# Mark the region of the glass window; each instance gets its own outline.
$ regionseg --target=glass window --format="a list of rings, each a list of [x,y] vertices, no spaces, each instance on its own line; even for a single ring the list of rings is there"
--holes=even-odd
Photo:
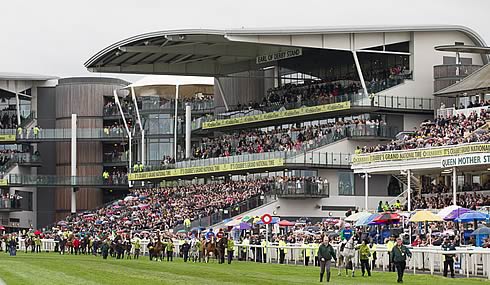
[[[20,209],[21,209],[25,211],[32,211],[33,209],[33,194],[32,192],[24,191],[15,191],[15,194],[23,198],[19,200],[20,204]]]
[[[343,171],[339,171],[338,174],[338,189],[339,195],[349,196],[353,196],[354,194],[354,174],[351,172]]]

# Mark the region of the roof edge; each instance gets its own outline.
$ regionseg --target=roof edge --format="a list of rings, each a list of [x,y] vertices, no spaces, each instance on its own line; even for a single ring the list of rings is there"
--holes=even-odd
[[[233,35],[278,35],[291,34],[295,35],[299,34],[340,33],[359,33],[382,32],[402,32],[417,31],[421,32],[426,31],[459,31],[465,34],[471,38],[473,42],[480,46],[486,46],[486,43],[480,35],[472,29],[461,25],[414,25],[410,26],[351,26],[325,27],[267,28],[235,29],[224,30],[208,29],[182,29],[151,32],[138,35],[119,41],[103,49],[94,55],[85,62],[84,66],[90,70],[92,64],[105,54],[119,47],[133,42],[155,37],[170,35],[187,34],[200,34],[221,35],[226,38]]]

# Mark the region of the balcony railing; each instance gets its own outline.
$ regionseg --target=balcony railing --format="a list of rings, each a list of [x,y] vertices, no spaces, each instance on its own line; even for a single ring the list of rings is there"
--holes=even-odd
[[[329,197],[329,183],[322,181],[288,181],[286,182],[277,182],[274,192],[279,197],[289,198],[304,197],[321,198],[325,198]]]
[[[314,106],[351,101],[351,108],[356,107],[365,107],[380,108],[409,110],[432,111],[434,110],[433,106],[434,102],[432,98],[406,97],[381,95],[349,94],[332,97],[327,100],[314,100],[298,104],[296,103],[289,105],[295,107],[293,109],[305,106]],[[192,122],[192,126],[193,130],[202,128],[202,124],[205,122],[256,115],[269,112],[279,111],[286,105],[279,105],[276,107],[269,107],[258,110],[257,109],[237,112],[233,112],[230,114],[219,114],[215,116],[209,115],[198,118]]]
[[[3,210],[8,210],[6,211],[13,210],[19,210],[21,209],[20,200],[16,199],[14,199],[0,198],[0,211]]]
[[[33,129],[23,129],[20,133],[16,130],[12,129],[0,129],[0,135],[14,135],[16,140],[27,140],[31,141],[42,140],[61,140],[70,139],[72,135],[72,129],[40,129],[36,135]],[[123,140],[127,138],[126,131],[120,128],[117,131],[107,130],[100,128],[78,128],[77,131],[77,139],[119,139]]]
[[[480,66],[482,65],[467,65],[459,64],[461,65],[455,64],[450,64],[446,65],[438,65],[434,66],[434,79],[453,78],[463,78],[471,74],[475,71],[482,67]]]
[[[21,185],[44,186],[61,186],[69,187],[67,186],[79,187],[90,186],[94,187],[111,186],[127,186],[127,175],[125,178],[112,180],[110,179],[105,179],[101,176],[77,176],[73,177],[69,176],[45,175],[25,175],[12,174],[8,175],[8,185]]]

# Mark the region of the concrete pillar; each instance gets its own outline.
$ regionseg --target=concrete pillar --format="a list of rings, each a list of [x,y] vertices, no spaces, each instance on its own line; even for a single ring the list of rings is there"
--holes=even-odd
[[[457,201],[456,197],[457,195],[457,171],[456,167],[453,167],[452,171],[453,179],[453,205],[457,205]]]
[[[75,178],[77,174],[76,168],[77,162],[77,148],[76,144],[77,136],[77,116],[76,114],[72,114],[71,123],[71,133],[72,131],[71,138],[71,168],[72,184],[74,180],[75,182]],[[72,187],[71,200],[71,213],[74,214],[76,213],[76,187],[74,186]]]
[[[366,171],[364,175],[365,189],[365,211],[368,211],[368,201],[369,191],[369,187],[368,183],[369,175]]]
[[[410,213],[411,209],[411,170],[409,170],[411,169],[407,170],[407,182],[408,186],[407,193],[407,205],[408,205],[407,209]]]
[[[174,153],[174,158],[177,162],[177,135],[178,117],[178,105],[179,89],[179,85],[176,85],[175,104],[174,124],[174,140],[173,144],[174,148],[173,155]]]
[[[188,102],[185,107],[185,151],[186,159],[190,159],[191,157],[191,133],[192,129],[191,128],[192,124],[192,120],[191,111],[192,110],[191,106]]]

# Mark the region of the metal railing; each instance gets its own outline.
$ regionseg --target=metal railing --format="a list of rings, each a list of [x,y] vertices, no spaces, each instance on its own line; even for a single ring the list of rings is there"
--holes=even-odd
[[[208,216],[198,218],[192,221],[191,222],[191,227],[208,227],[221,222],[226,219],[234,217],[241,214],[252,210],[256,208],[267,204],[277,200],[277,196],[271,195],[271,192],[267,192],[267,193],[255,196],[248,199],[239,203],[233,205],[222,209]],[[177,230],[183,228],[183,224],[178,226],[173,229]]]
[[[119,180],[113,180],[105,179],[101,176],[73,176],[41,175],[25,175],[12,174],[8,175],[8,185],[39,186],[72,186],[77,187],[88,186],[99,187],[107,185],[112,186],[128,186],[127,178]]]
[[[471,74],[480,68],[481,68],[481,65],[473,65],[453,64],[450,64],[446,65],[435,65],[433,70],[434,72],[434,79],[451,78],[457,77],[458,78],[462,78],[467,76]]]
[[[17,210],[21,209],[20,204],[20,200],[16,199],[14,199],[0,198],[0,210]]]
[[[57,140],[70,139],[72,135],[71,129],[40,129],[36,134],[33,128],[29,129],[24,129],[20,132],[16,130],[12,129],[4,129],[0,130],[0,135],[15,135],[16,140]],[[78,128],[77,131],[77,139],[119,139],[123,140],[127,138],[126,132],[121,128],[116,131],[108,130],[101,128]]]
[[[299,104],[295,103],[290,105],[296,107],[292,109],[308,106],[314,106],[351,101],[351,107],[366,107],[379,108],[428,111],[433,111],[434,100],[430,98],[410,97],[406,97],[382,95],[349,94],[345,94],[326,99],[327,100],[314,100]],[[194,130],[202,128],[202,124],[206,122],[255,115],[284,110],[283,108],[289,106],[283,105],[275,107],[270,107],[258,110],[256,109],[239,112],[234,112],[231,114],[219,114],[214,116],[210,115],[193,120],[192,125],[192,129]]]
[[[150,113],[153,112],[159,112],[163,110],[169,111],[171,110],[175,110],[175,100],[167,101],[160,101],[158,97],[158,99],[146,99],[138,100],[138,103],[141,107],[140,112]],[[186,103],[190,103],[192,111],[198,111],[213,112],[215,107],[214,100],[209,100],[207,101],[203,101],[185,102],[179,101],[177,107],[179,111],[185,110]]]
[[[274,193],[279,197],[289,197],[293,198],[300,197],[320,197],[325,198],[329,197],[329,183],[321,181],[302,181],[297,181],[277,182],[275,186]]]

